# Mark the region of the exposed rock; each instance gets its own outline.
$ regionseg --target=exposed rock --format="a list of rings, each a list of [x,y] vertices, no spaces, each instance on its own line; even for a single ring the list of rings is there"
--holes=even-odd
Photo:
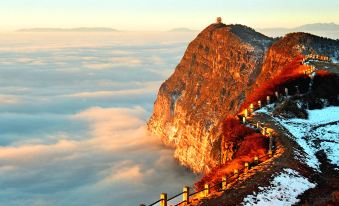
[[[217,165],[220,147],[220,136],[221,130],[219,126],[221,120],[228,115],[236,114],[239,107],[245,96],[246,89],[253,84],[260,69],[265,51],[272,40],[262,35],[247,27],[236,25],[213,24],[208,27],[202,32],[198,36],[189,46],[183,58],[173,74],[161,87],[154,108],[153,114],[148,124],[149,129],[155,134],[162,137],[163,143],[176,147],[175,157],[179,159],[181,163],[191,168],[196,172],[200,172],[205,169],[205,165],[210,166]],[[230,142],[230,156],[234,152]]]
[[[279,75],[284,71],[284,67],[299,55],[311,54],[312,53],[320,54],[331,57],[333,59],[339,59],[339,41],[320,37],[311,34],[299,32],[295,33],[288,34],[283,38],[280,39],[271,46],[268,51],[260,74],[256,82],[256,86],[260,86],[264,82],[269,79]]]
[[[230,159],[233,155],[236,142],[226,142],[223,148],[229,148],[229,151],[221,151],[221,143],[224,142],[222,131],[222,120],[226,117],[237,113],[246,96],[254,87],[259,85],[266,80],[282,71],[285,65],[293,59],[296,55],[313,51],[328,54],[339,48],[338,41],[330,40],[303,33],[290,34],[271,45],[275,40],[258,33],[252,29],[241,25],[227,25],[221,23],[210,25],[197,36],[189,45],[181,61],[172,76],[161,85],[151,118],[148,123],[148,127],[151,132],[159,136],[164,143],[175,148],[175,156],[181,163],[196,172],[204,172],[217,165],[221,162],[221,153],[227,154]],[[323,45],[330,45],[330,47],[323,47]]]

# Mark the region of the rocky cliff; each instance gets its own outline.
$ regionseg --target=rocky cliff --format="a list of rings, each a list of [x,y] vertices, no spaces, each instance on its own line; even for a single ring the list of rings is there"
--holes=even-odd
[[[222,123],[225,117],[236,114],[248,93],[262,82],[281,71],[286,64],[298,54],[312,52],[320,52],[333,55],[339,48],[338,41],[329,40],[302,33],[295,33],[278,40],[267,37],[245,26],[239,25],[227,25],[219,23],[210,25],[197,36],[189,45],[183,57],[172,76],[161,85],[154,107],[153,113],[148,123],[149,130],[156,135],[167,145],[175,148],[175,156],[181,163],[196,172],[205,172],[224,161],[232,159],[237,142],[228,142],[223,140]],[[221,142],[226,142],[226,156],[221,161]],[[323,47],[322,41],[331,46]]]
[[[261,71],[256,81],[256,85],[259,86],[264,82],[269,79],[279,75],[284,71],[284,67],[299,55],[304,55],[313,53],[318,54],[324,55],[330,57],[334,60],[339,59],[339,40],[334,40],[326,38],[319,37],[311,34],[299,32],[295,33],[288,34],[283,38],[280,39],[271,46],[268,51]]]

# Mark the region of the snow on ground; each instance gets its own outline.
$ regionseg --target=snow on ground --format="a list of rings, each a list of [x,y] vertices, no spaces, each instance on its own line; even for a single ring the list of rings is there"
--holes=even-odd
[[[290,169],[284,169],[283,171],[274,177],[273,181],[271,181],[271,186],[265,187],[259,187],[260,191],[256,194],[255,192],[251,195],[246,196],[243,201],[242,205],[247,206],[253,206],[257,205],[264,206],[268,206],[275,205],[273,206],[288,205],[293,205],[299,201],[298,196],[303,193],[307,190],[316,186],[316,185],[312,183],[307,179],[299,174],[297,171]]]
[[[307,110],[309,115],[309,119],[284,119],[275,117],[275,121],[276,120],[292,134],[297,142],[303,149],[305,153],[301,158],[311,167],[319,171],[319,167],[320,163],[316,157],[315,153],[320,150],[324,150],[327,156],[331,163],[339,167],[339,107],[326,107],[326,108],[315,110]],[[263,108],[255,112],[270,114],[271,108]]]

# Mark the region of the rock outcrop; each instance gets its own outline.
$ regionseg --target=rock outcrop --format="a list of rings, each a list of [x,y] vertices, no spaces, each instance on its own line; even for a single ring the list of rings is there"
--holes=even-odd
[[[148,123],[149,130],[156,135],[167,145],[175,148],[175,157],[184,165],[190,168],[195,172],[205,172],[221,163],[222,121],[228,116],[236,114],[248,93],[262,82],[281,71],[287,63],[297,55],[311,51],[334,54],[333,49],[339,49],[338,41],[324,39],[326,45],[332,45],[331,49],[323,48],[321,43],[316,45],[314,38],[323,40],[322,38],[311,35],[300,33],[291,34],[279,40],[267,37],[246,26],[238,25],[227,25],[221,23],[210,25],[197,36],[189,45],[181,61],[172,76],[161,85],[154,107],[153,113]],[[226,161],[232,159],[237,142],[226,142]]]
[[[256,81],[256,85],[259,86],[264,82],[269,79],[279,75],[284,71],[284,67],[299,55],[304,55],[313,53],[317,54],[321,54],[330,57],[335,60],[339,59],[339,40],[334,40],[326,38],[319,37],[311,34],[299,32],[297,33],[291,33],[280,39],[271,46],[268,51],[261,71]]]

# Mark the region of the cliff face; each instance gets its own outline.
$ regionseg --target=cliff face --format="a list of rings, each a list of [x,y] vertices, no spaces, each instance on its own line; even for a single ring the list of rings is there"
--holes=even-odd
[[[300,44],[300,40],[293,35],[292,39],[296,38],[295,43],[281,39],[271,46],[274,40],[261,34],[246,26],[236,25],[212,24],[200,33],[189,45],[181,61],[172,76],[161,85],[154,107],[153,113],[148,123],[149,130],[156,135],[167,145],[175,148],[175,156],[181,163],[196,172],[204,172],[220,163],[222,135],[221,123],[227,116],[236,114],[247,94],[254,87],[264,81],[272,75],[277,73],[292,59],[301,52],[307,52],[315,47],[303,50],[304,45]],[[232,159],[236,142],[226,142],[224,154],[228,154],[223,161]],[[338,42],[331,41],[334,45],[338,46]],[[289,48],[288,51],[282,47]]]
[[[190,43],[180,63],[176,68],[174,73],[160,88],[157,99],[154,106],[154,112],[148,124],[149,130],[160,137],[164,143],[176,147],[175,156],[183,164],[190,167],[196,172],[204,171],[206,165],[210,167],[218,164],[218,151],[220,147],[220,134],[219,123],[225,117],[236,113],[245,96],[245,90],[254,83],[262,65],[263,57],[268,46],[271,42],[271,39],[260,34],[249,28],[239,25],[227,26],[223,24],[213,24],[200,33],[194,41]],[[247,34],[242,36],[236,34]]]

